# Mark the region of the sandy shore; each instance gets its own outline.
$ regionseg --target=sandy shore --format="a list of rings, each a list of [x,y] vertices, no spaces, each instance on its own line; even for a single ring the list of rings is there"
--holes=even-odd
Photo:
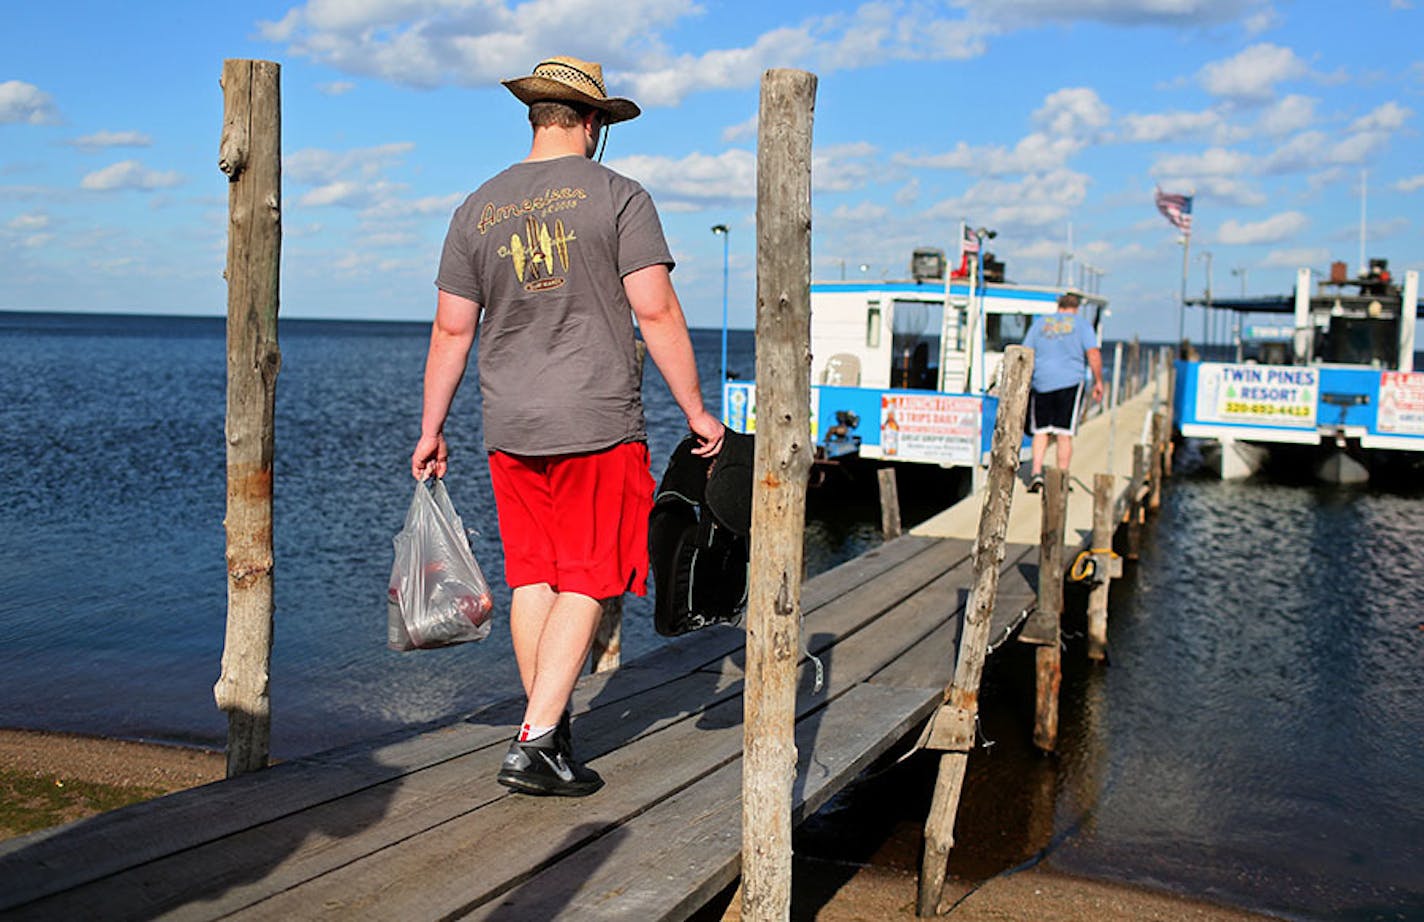
[[[62,823],[93,813],[92,800],[78,793],[85,785],[99,785],[138,800],[222,779],[225,765],[223,754],[188,748],[33,731],[0,730],[0,772],[14,778],[38,780],[60,792]],[[950,880],[940,910],[959,922],[1002,922],[1031,919],[1041,922],[1163,922],[1194,919],[1203,922],[1245,922],[1268,918],[1125,885],[1086,880],[1039,868],[1011,875],[1001,875],[986,882]],[[916,880],[914,874],[892,867],[832,867],[815,860],[797,860],[792,918],[834,921],[915,919]],[[739,919],[735,899],[723,915],[725,920]],[[17,831],[0,826],[0,839],[14,835]]]

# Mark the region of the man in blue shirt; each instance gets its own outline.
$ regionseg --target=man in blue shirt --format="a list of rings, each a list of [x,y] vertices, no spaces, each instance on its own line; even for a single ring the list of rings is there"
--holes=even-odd
[[[1023,344],[1035,351],[1029,410],[1029,430],[1032,435],[1032,462],[1029,492],[1039,492],[1043,485],[1042,470],[1050,436],[1056,441],[1057,467],[1068,471],[1072,453],[1072,441],[1080,411],[1085,370],[1091,370],[1093,378],[1092,400],[1101,401],[1104,391],[1101,352],[1090,323],[1078,314],[1080,299],[1077,294],[1067,293],[1059,297],[1057,313],[1037,318]]]

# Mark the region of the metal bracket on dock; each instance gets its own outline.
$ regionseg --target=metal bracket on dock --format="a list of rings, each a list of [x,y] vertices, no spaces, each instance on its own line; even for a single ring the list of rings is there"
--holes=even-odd
[[[941,706],[932,719],[925,747],[931,750],[968,752],[973,748],[976,738],[976,715],[971,711],[948,704]]]

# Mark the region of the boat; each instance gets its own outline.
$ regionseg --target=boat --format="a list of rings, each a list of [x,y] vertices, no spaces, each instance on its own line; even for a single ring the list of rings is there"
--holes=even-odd
[[[1214,442],[1203,453],[1224,480],[1248,476],[1276,458],[1294,466],[1303,460],[1322,483],[1363,484],[1384,468],[1424,464],[1424,373],[1414,371],[1415,327],[1419,302],[1419,272],[1410,269],[1400,285],[1390,273],[1387,260],[1374,259],[1353,278],[1344,262],[1335,262],[1312,291],[1312,269],[1299,268],[1294,292],[1290,295],[1193,300],[1186,303],[1235,315],[1235,362],[1213,362],[1185,356],[1178,360],[1174,411],[1180,436]],[[1290,315],[1290,325],[1246,327],[1244,318],[1261,314]]]
[[[1098,329],[1107,303],[1100,295],[1073,287],[1025,285],[1006,281],[1004,263],[980,248],[961,248],[957,265],[948,265],[943,248],[925,247],[912,251],[907,278],[813,281],[810,287],[811,425],[816,451],[812,485],[824,483],[830,470],[860,462],[982,470],[987,460],[998,403],[997,376],[1006,347],[1023,342],[1035,316],[1056,312],[1059,295],[1073,291],[1081,298],[1080,312]],[[739,432],[756,431],[756,381],[723,381],[724,423]]]

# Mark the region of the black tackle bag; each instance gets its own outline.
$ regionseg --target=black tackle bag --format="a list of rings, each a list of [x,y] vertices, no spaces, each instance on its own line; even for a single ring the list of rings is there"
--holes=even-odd
[[[654,579],[654,627],[660,635],[672,637],[715,624],[736,623],[743,617],[747,603],[754,438],[728,429],[719,455],[707,460],[691,453],[698,444],[696,437],[687,438],[676,447],[657,491],[649,521],[650,563]]]

